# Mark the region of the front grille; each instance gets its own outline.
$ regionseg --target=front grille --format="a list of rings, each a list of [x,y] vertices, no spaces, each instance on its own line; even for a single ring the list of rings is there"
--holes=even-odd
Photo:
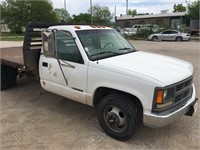
[[[188,78],[190,79],[187,79],[180,83],[175,86],[175,98],[174,102],[176,103],[179,102],[186,101],[191,98],[192,94],[192,78]]]

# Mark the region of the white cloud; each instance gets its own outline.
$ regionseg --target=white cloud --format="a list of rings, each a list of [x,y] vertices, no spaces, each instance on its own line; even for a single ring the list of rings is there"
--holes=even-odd
[[[186,5],[186,0],[128,0],[129,6],[128,8],[131,9],[136,9],[138,13],[153,13],[155,14],[160,13],[161,10],[166,10],[168,9],[171,13],[173,10],[173,5],[182,3],[185,7]],[[80,13],[86,13],[90,7],[90,0],[66,0],[66,8],[70,14],[71,15],[76,14],[74,15],[78,15]],[[124,14],[126,13],[126,0],[92,0],[93,5],[98,4],[101,6],[105,6],[109,7],[110,11],[114,14],[115,10],[115,5],[117,9],[117,15]],[[64,0],[51,0],[53,4],[54,8],[64,8]],[[194,0],[188,0],[191,2],[196,1]],[[0,0],[0,2],[2,1],[4,0]]]
[[[186,0],[128,0],[129,8],[130,9],[136,9],[138,13],[152,13],[157,14],[155,13],[160,13],[161,10],[168,9],[170,12],[173,11],[173,5],[182,3],[185,7],[186,5]],[[76,14],[74,15],[78,15],[80,13],[86,13],[88,10],[90,6],[90,0],[66,0],[66,8],[70,14],[71,15]],[[105,6],[109,7],[110,11],[114,14],[115,10],[115,5],[117,9],[117,15],[124,14],[126,13],[126,0],[92,0],[93,5],[98,4],[101,6]],[[53,4],[54,8],[64,8],[64,0],[51,0]],[[188,0],[191,2],[192,2],[197,0]],[[0,0],[0,2],[2,1],[4,0]]]

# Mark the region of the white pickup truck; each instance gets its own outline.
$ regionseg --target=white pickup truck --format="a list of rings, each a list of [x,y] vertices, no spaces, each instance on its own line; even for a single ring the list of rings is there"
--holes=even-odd
[[[22,49],[17,48],[1,49],[1,91],[16,85],[16,78],[25,74],[39,79],[43,89],[81,103],[95,107],[99,122],[106,134],[118,140],[129,140],[138,130],[142,124],[152,127],[163,127],[177,120],[184,115],[192,116],[196,108],[197,102],[194,83],[193,84],[194,69],[191,63],[178,59],[160,55],[139,51],[135,48],[112,28],[102,26],[78,25],[60,25],[36,23],[29,23],[26,29],[24,44]]]

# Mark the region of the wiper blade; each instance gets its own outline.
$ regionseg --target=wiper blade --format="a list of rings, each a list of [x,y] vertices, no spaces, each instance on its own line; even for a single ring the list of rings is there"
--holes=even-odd
[[[112,54],[116,54],[119,55],[119,53],[114,52],[110,51],[107,51],[98,53],[90,55],[93,56],[104,54],[108,53]]]
[[[121,48],[118,50],[134,50],[131,48],[126,47],[125,48]]]

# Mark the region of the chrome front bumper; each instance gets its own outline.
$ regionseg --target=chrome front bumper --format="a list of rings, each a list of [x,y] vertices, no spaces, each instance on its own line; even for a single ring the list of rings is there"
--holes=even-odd
[[[185,105],[177,110],[169,114],[163,115],[155,114],[147,112],[144,112],[144,125],[155,128],[158,127],[162,127],[166,126],[179,119],[180,119],[180,117],[186,114],[186,115],[190,115],[191,116],[195,110],[194,111],[194,106],[197,107],[197,98],[194,96],[196,96],[195,92],[194,92],[191,99],[189,99]]]

